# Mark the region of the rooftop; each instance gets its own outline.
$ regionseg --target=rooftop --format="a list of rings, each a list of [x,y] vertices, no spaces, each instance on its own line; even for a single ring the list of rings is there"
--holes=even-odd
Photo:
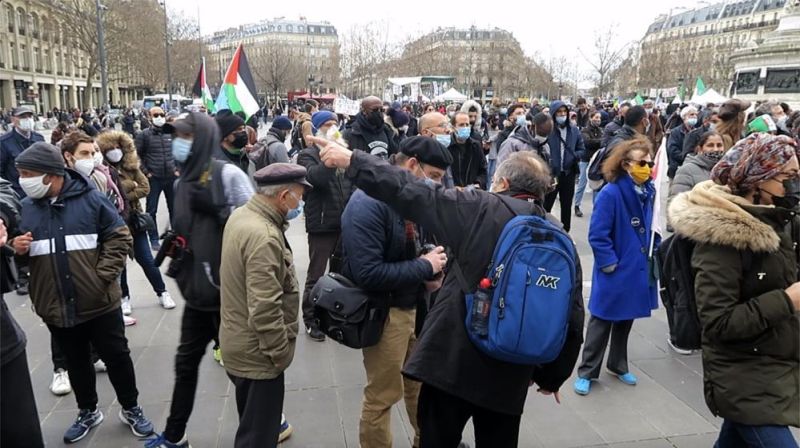
[[[337,29],[327,21],[317,22],[309,21],[304,18],[296,20],[280,18],[268,19],[256,23],[243,25],[214,33],[208,40],[211,44],[223,42],[229,40],[235,40],[247,37],[268,34],[301,34],[324,35],[337,35]]]
[[[652,33],[667,29],[708,22],[734,17],[745,16],[761,12],[774,11],[784,7],[786,0],[743,0],[732,2],[721,2],[685,11],[670,15],[664,14],[658,17],[649,27],[647,32]]]

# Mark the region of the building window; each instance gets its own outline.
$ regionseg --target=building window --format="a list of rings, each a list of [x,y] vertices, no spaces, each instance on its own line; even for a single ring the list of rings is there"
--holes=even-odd
[[[17,48],[14,42],[12,42],[8,45],[10,45],[10,49],[12,60],[12,68],[15,69],[19,69],[19,56]]]
[[[26,31],[26,14],[24,10],[21,7],[17,9],[17,15],[18,33],[21,35],[25,35]]]
[[[293,26],[291,25],[287,25],[286,28],[287,32],[293,32]]]
[[[302,33],[303,32],[305,31],[305,27],[303,25],[299,25],[298,28],[298,32]]]
[[[49,74],[52,73],[51,64],[50,54],[50,50],[48,49],[44,49],[43,52],[43,56],[44,62],[43,60],[44,68],[45,72]]]
[[[14,33],[15,27],[15,15],[14,10],[12,6],[8,4],[4,5],[4,9],[5,7],[4,16],[6,17],[7,25],[9,33]]]
[[[20,52],[22,55],[22,69],[26,71],[30,71],[30,63],[28,54],[27,49],[25,45],[20,45]]]
[[[5,51],[5,44],[1,38],[0,39],[0,68],[5,68],[6,64],[5,59],[6,56]]]
[[[31,20],[32,36],[36,39],[40,38],[39,37],[40,28],[39,23],[39,19],[38,15],[34,14],[31,15]]]
[[[34,47],[33,51],[34,53],[34,59],[35,67],[34,67],[37,72],[42,72],[43,66],[42,68],[42,63],[40,50],[38,47]]]

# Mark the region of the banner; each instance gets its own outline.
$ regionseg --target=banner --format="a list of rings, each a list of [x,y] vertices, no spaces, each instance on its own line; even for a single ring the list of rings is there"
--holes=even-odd
[[[412,83],[410,86],[410,90],[411,94],[410,95],[411,101],[416,102],[419,100],[420,91],[418,83]]]
[[[342,114],[352,116],[354,116],[358,114],[360,110],[360,101],[354,100],[350,100],[342,98],[338,98],[334,100],[334,112],[337,114]]]
[[[664,98],[670,98],[674,97],[678,95],[678,87],[670,87],[672,88],[662,89],[661,92],[661,97]]]

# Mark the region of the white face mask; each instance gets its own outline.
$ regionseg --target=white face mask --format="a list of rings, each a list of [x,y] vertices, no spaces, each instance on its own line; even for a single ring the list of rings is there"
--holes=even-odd
[[[20,186],[27,196],[36,199],[42,198],[49,192],[50,185],[44,184],[44,178],[47,174],[43,174],[38,176],[19,179]]]
[[[100,151],[96,151],[94,154],[94,166],[97,167],[101,166],[103,163],[103,157]]]
[[[153,124],[158,127],[159,127],[163,126],[166,122],[166,119],[163,117],[155,117],[153,120]]]
[[[110,150],[106,153],[106,157],[109,161],[113,163],[117,163],[122,159],[123,155],[123,154],[122,150],[118,148],[113,148],[115,149]]]
[[[74,160],[73,168],[77,171],[85,176],[89,177],[94,169],[94,158],[90,159],[84,159]]]
[[[33,130],[34,126],[34,123],[32,118],[25,118],[19,120],[19,128],[23,131],[29,132]]]

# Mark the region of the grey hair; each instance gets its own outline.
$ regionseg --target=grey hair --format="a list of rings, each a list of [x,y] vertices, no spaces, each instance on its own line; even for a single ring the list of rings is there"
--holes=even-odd
[[[257,192],[262,195],[269,197],[275,197],[279,195],[283,191],[290,189],[291,184],[287,183],[285,184],[265,185],[257,187]]]
[[[521,151],[512,154],[496,168],[495,177],[498,180],[504,178],[508,181],[510,190],[526,192],[532,194],[538,198],[543,199],[545,195],[548,191],[552,183],[549,165],[542,160],[537,154],[531,151]]]
[[[681,119],[685,120],[687,116],[691,113],[695,113],[695,114],[699,111],[693,106],[688,106],[681,110],[680,115]]]

